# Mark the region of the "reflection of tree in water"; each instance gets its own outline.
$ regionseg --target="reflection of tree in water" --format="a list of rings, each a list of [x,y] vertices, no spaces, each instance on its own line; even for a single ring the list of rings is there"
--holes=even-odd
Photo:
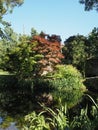
[[[16,123],[15,122],[11,122],[9,127],[7,128],[0,128],[0,130],[18,130],[15,125]],[[4,123],[3,122],[3,118],[1,116],[0,118],[0,124]]]

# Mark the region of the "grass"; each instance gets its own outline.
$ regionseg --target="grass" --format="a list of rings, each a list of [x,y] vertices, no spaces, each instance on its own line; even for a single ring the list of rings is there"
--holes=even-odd
[[[1,70],[0,71],[0,75],[9,75],[9,72]]]

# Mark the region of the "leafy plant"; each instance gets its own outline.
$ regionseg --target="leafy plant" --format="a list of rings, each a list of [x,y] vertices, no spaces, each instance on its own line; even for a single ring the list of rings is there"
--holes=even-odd
[[[92,130],[92,125],[91,121],[88,116],[87,113],[88,108],[86,106],[86,109],[81,109],[81,112],[79,116],[75,116],[73,121],[71,122],[70,127],[72,130]]]
[[[90,100],[93,104],[91,106],[90,114],[92,117],[91,121],[92,123],[92,127],[94,128],[91,128],[95,130],[98,129],[98,104],[90,95],[86,94],[86,97],[87,95],[88,99],[90,99]]]
[[[48,113],[49,111],[49,113],[51,116],[51,118],[49,118],[53,127],[55,128],[53,129],[60,130],[66,130],[67,126],[68,128],[68,123],[69,123],[66,116],[66,109],[67,111],[66,106],[67,105],[59,107],[62,109],[56,109],[55,111],[48,107],[44,107],[44,108]]]
[[[70,37],[64,42],[65,44],[63,48],[63,51],[62,51],[65,57],[65,59],[64,63],[67,64],[71,64],[73,65],[82,72],[82,73],[85,77],[85,61],[87,57],[87,51],[88,53],[86,46],[86,45],[88,42],[87,38],[81,35],[75,35],[77,36],[72,36]]]
[[[82,76],[78,70],[72,66],[70,65],[57,65],[54,72],[47,75],[47,76],[49,83],[53,89],[52,93],[53,95],[54,100],[57,100],[59,103],[64,104],[66,103],[69,108],[74,106],[75,105],[80,101],[83,94],[86,90],[86,88],[83,83],[83,79],[84,80]]]
[[[24,36],[21,36],[20,39],[20,41],[14,46],[7,51],[3,58],[3,62],[4,61],[2,64],[3,68],[15,74],[16,74],[18,79],[29,78],[34,76],[35,72],[38,67],[36,65],[38,60],[42,58],[44,56],[35,53],[32,49],[32,48],[36,46],[36,43],[30,44],[28,42],[28,37]]]
[[[68,123],[69,123],[66,116],[66,113],[67,109],[65,104],[65,106],[61,106],[61,109],[56,109],[55,111],[50,108],[43,105],[44,104],[39,104],[41,105],[41,107],[45,110],[43,111],[38,114],[35,113],[37,112],[32,112],[32,113],[25,116],[25,120],[24,124],[25,124],[23,128],[25,128],[22,130],[52,130],[50,129],[55,130],[64,130],[68,127]]]
[[[94,130],[98,129],[98,105],[95,101],[90,95],[86,94],[85,96],[89,98],[88,99],[94,104],[89,105],[91,106],[87,105],[86,108],[82,108],[79,115],[76,115],[71,121],[69,126],[71,130]]]
[[[42,112],[38,114],[37,114],[34,112],[31,113],[25,116],[25,121],[24,130],[50,130],[50,128],[49,123],[47,123],[45,118],[42,114],[44,113]]]

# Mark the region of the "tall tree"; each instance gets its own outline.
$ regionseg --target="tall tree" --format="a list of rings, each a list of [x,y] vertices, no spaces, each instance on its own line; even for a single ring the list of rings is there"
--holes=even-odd
[[[24,0],[0,0],[0,25],[7,26],[11,25],[7,22],[3,20],[3,16],[8,13],[11,13],[12,12],[14,7],[22,5],[22,4]],[[0,27],[0,37],[4,36],[3,29],[3,27]]]
[[[20,6],[23,2],[23,0],[0,0],[0,19],[1,19],[3,15],[9,12],[13,12],[12,11],[15,6]]]
[[[17,44],[19,38],[18,34],[14,32],[12,28],[10,26],[6,26],[5,28],[4,26],[3,33],[4,34],[0,35],[1,39],[0,40],[0,64],[1,66],[2,62],[4,62],[2,58],[3,58],[8,51],[9,50],[14,46]]]
[[[88,11],[94,9],[96,9],[98,12],[98,0],[79,0],[80,3],[85,5],[85,10]]]
[[[85,62],[87,55],[86,49],[86,45],[88,42],[87,43],[87,38],[81,35],[76,35],[78,36],[72,36],[70,37],[64,42],[65,44],[63,48],[63,53],[65,57],[65,59],[64,63],[67,64],[71,64],[75,66],[76,67],[81,70],[82,74],[84,72],[85,66]]]
[[[98,28],[94,28],[90,34],[89,33],[88,40],[89,41],[88,48],[88,52],[87,50],[88,54],[88,59],[97,58],[98,58]]]

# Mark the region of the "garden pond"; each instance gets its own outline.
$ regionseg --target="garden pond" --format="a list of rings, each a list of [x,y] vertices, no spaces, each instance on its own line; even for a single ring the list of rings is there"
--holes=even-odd
[[[0,128],[0,130],[19,130],[17,129],[16,125],[15,125],[16,123],[15,122],[10,122],[11,123],[5,124],[5,126],[3,126],[2,128]],[[0,127],[1,127],[2,124],[4,120],[2,117],[0,117]],[[6,125],[8,125],[7,127]],[[9,124],[9,125],[8,124]]]

